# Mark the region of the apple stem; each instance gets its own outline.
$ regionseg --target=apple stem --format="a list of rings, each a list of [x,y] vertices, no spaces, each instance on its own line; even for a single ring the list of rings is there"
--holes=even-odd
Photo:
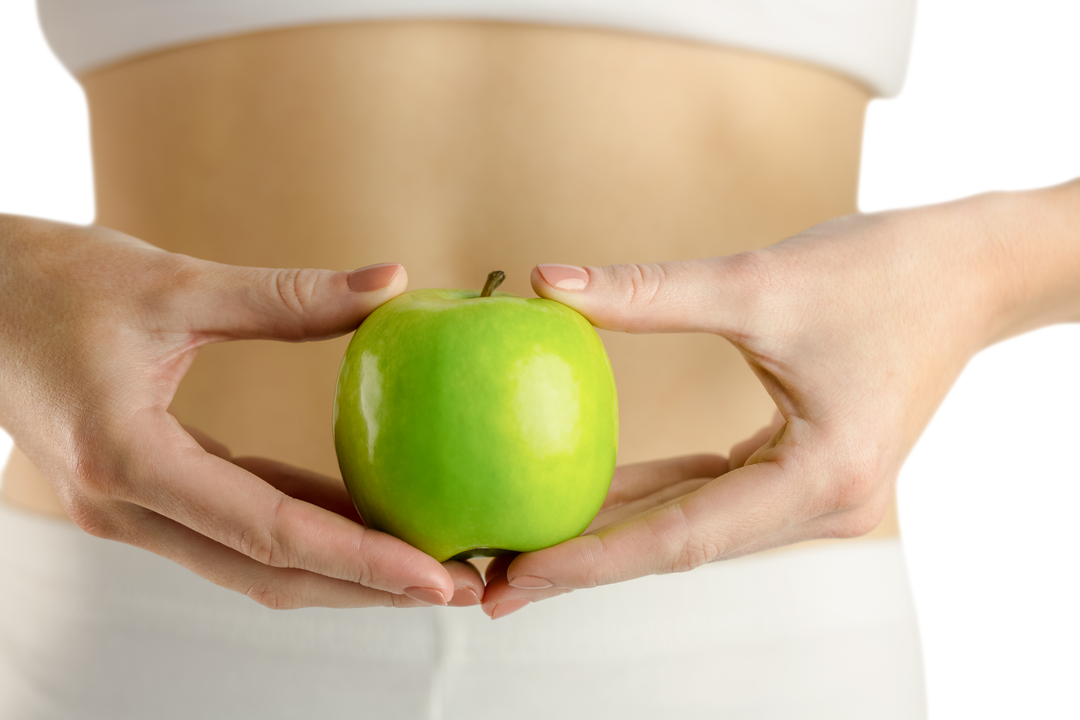
[[[480,295],[480,297],[490,297],[494,291],[505,279],[505,272],[496,270],[490,273],[487,278],[486,282]]]

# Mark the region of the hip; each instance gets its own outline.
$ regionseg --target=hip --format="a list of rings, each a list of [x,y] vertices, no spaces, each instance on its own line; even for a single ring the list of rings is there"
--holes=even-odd
[[[922,672],[916,624],[900,544],[896,539],[816,547],[713,564],[685,574],[652,578],[580,592],[538,604],[494,624],[474,608],[271,611],[207,582],[164,559],[127,546],[87,536],[69,525],[0,507],[0,573],[6,589],[0,602],[0,713],[7,718],[292,717],[313,712],[327,718],[367,716],[392,719],[501,717],[509,706],[517,717],[737,717],[924,718]]]

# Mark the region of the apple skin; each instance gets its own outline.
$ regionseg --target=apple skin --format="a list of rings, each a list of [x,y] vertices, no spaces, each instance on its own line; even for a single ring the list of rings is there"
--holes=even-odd
[[[366,525],[398,537],[439,560],[537,550],[579,535],[596,515],[608,491],[616,461],[618,419],[615,383],[606,352],[594,328],[576,311],[547,299],[527,299],[503,293],[481,298],[476,291],[427,289],[408,292],[386,303],[370,315],[353,336],[340,369],[334,408],[335,446],[346,487]]]

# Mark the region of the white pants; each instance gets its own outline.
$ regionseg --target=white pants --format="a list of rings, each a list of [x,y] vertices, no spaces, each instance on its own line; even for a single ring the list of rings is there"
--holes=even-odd
[[[0,720],[54,720],[347,718],[476,720],[517,718],[808,718],[911,719],[925,717],[922,669],[915,620],[899,540],[876,540],[807,548],[713,564],[686,574],[656,577],[575,593],[529,607],[494,623],[477,608],[453,608],[272,611],[211,584],[179,566],[139,549],[88,536],[69,524],[0,506]]]

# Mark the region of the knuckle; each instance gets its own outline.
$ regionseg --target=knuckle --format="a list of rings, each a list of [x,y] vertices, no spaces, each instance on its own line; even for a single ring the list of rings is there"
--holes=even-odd
[[[262,564],[273,567],[275,558],[274,543],[267,529],[260,527],[247,527],[240,531],[239,535],[233,544],[240,552]]]
[[[847,510],[858,509],[870,500],[876,483],[876,477],[871,473],[859,470],[854,470],[843,475],[834,487],[832,506],[833,510]]]
[[[356,550],[353,556],[354,558],[350,572],[351,576],[348,579],[363,586],[368,587],[372,586],[374,579],[374,573],[371,565],[367,560],[369,553],[369,542],[368,533],[366,528],[362,528],[356,546]]]
[[[693,523],[680,503],[674,503],[668,506],[667,511],[658,521],[649,523],[656,541],[661,547],[665,546],[670,550],[664,555],[667,559],[659,570],[663,573],[687,572],[715,560],[721,555],[722,549],[721,544],[713,540],[711,534]]]
[[[245,526],[240,530],[237,536],[230,544],[245,555],[264,565],[273,566],[276,559],[275,545],[269,523]],[[271,511],[270,518],[274,517],[277,511],[276,507]]]
[[[105,453],[84,445],[77,448],[70,464],[70,471],[74,486],[86,496],[109,499],[122,499],[123,479],[127,475],[123,457],[119,454]]]
[[[871,532],[879,526],[885,515],[885,506],[872,505],[849,512],[841,521],[837,530],[837,536],[844,538],[856,538]]]
[[[205,271],[201,262],[189,256],[164,252],[151,254],[139,268],[139,277],[137,282],[133,279],[129,286],[134,287],[133,301],[147,318],[174,317],[189,312],[192,296],[202,294],[205,290],[203,276]]]
[[[81,530],[92,536],[104,539],[115,540],[120,539],[120,533],[109,514],[97,507],[85,501],[76,501],[66,508],[67,513],[74,524]]]
[[[604,578],[604,574],[601,568],[595,565],[587,568],[581,581],[581,585],[583,589],[589,589],[599,587],[603,582]]]
[[[417,601],[405,595],[401,595],[393,593],[387,593],[389,605],[392,607],[400,609],[413,608],[417,607],[422,604]]]
[[[870,446],[846,452],[820,492],[819,516],[832,515],[833,519],[828,525],[829,530],[826,536],[847,538],[858,537],[874,530],[885,517],[895,474],[895,469],[891,474],[881,454]]]
[[[290,498],[280,492],[275,498],[274,503],[265,516],[265,520],[261,523],[243,528],[239,533],[234,545],[241,552],[264,565],[281,568],[295,568],[299,566],[288,544],[281,539],[282,533],[280,532],[283,509]]]
[[[728,329],[732,339],[737,342],[747,342],[755,329],[763,326],[763,319],[775,316],[777,293],[781,286],[776,279],[776,273],[767,250],[745,252],[718,259],[724,270],[725,283],[736,283],[737,292],[729,295],[739,299],[740,308],[738,312],[730,312],[731,308],[726,309],[725,316],[730,324],[732,318],[741,318],[740,322],[734,324]]]
[[[862,451],[850,453],[842,460],[826,491],[826,512],[849,511],[861,508],[872,502],[877,497],[882,475],[875,456],[868,452]]]
[[[632,315],[640,314],[648,310],[659,294],[665,278],[665,271],[662,265],[654,264],[629,264],[621,267],[623,284],[627,289],[626,305],[625,310]]]
[[[612,564],[618,565],[614,557],[614,550],[611,546],[609,539],[605,534],[591,536],[593,540],[593,545],[591,549],[591,561],[584,570],[580,580],[580,586],[584,589],[594,588],[606,583],[607,572]]]
[[[282,307],[286,309],[295,321],[293,332],[299,339],[306,339],[303,321],[312,305],[320,275],[318,271],[310,269],[279,269],[273,273],[273,282]]]
[[[274,610],[289,610],[304,607],[303,601],[296,593],[290,592],[280,587],[262,582],[256,582],[251,585],[245,593],[248,597],[264,607]]]
[[[676,556],[667,571],[672,572],[686,572],[697,568],[720,559],[725,555],[728,544],[722,536],[715,537],[698,532],[692,532]]]
[[[767,255],[762,251],[747,251],[726,257],[723,261],[726,263],[729,275],[740,280],[740,288],[749,291],[758,291],[767,290],[773,286],[773,274],[771,266],[767,259]]]
[[[667,573],[686,572],[692,570],[708,562],[708,554],[705,546],[695,541],[690,541],[682,547],[665,570]]]

